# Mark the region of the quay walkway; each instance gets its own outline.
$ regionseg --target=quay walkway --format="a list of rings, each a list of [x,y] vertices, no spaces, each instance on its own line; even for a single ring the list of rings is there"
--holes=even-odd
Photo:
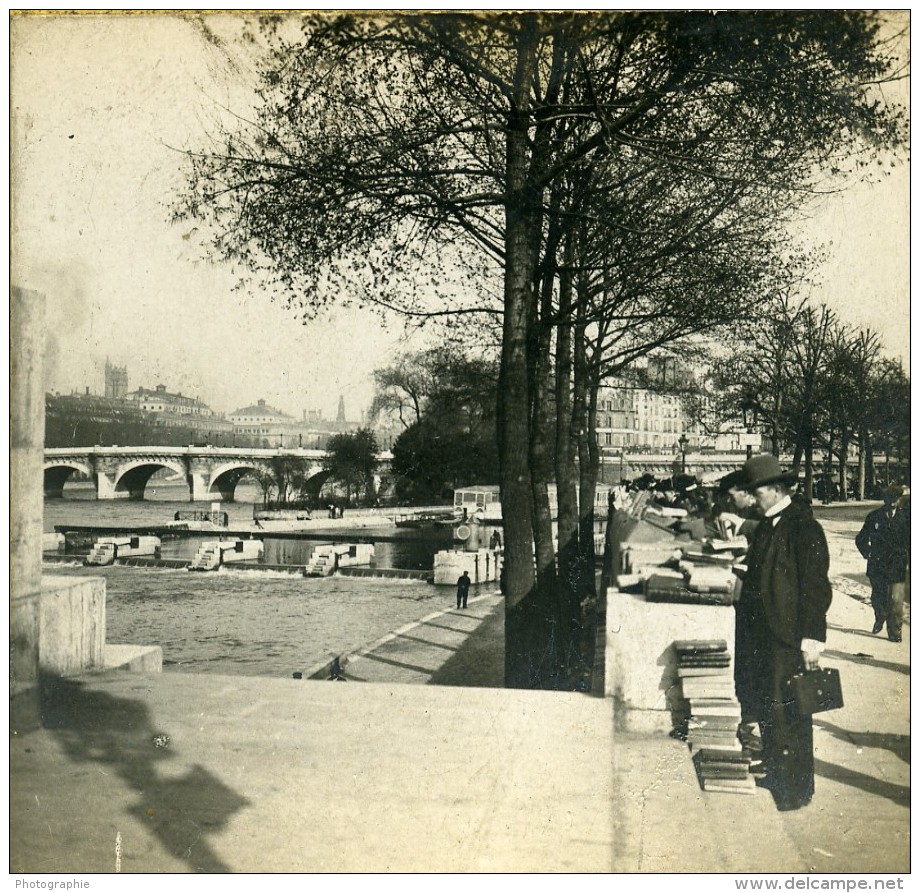
[[[465,611],[443,610],[349,658],[343,666],[348,684],[316,680],[109,672],[60,681],[46,689],[43,723],[15,704],[11,739],[10,872],[68,872],[487,872],[740,873],[908,873],[910,869],[910,624],[900,645],[869,633],[872,615],[850,529],[829,527],[835,586],[824,664],[841,669],[845,708],[815,717],[816,796],[805,810],[779,814],[765,789],[750,796],[701,792],[686,745],[668,736],[615,733],[612,701],[587,694],[501,689],[503,636],[501,598],[483,588]]]

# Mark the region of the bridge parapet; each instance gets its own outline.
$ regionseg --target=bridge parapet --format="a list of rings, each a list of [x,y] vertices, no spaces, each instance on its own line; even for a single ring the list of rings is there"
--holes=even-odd
[[[80,448],[49,448],[44,451],[45,497],[62,497],[65,483],[74,472],[81,472],[95,482],[97,499],[143,499],[146,486],[151,477],[160,469],[168,469],[184,477],[189,487],[189,500],[193,502],[206,501],[218,495],[224,501],[232,501],[236,486],[247,473],[271,470],[271,460],[281,457],[306,460],[311,477],[321,473],[327,451],[301,448],[240,448],[191,445],[187,447],[122,446],[100,446]],[[378,459],[386,467],[393,456],[389,451],[378,454]]]

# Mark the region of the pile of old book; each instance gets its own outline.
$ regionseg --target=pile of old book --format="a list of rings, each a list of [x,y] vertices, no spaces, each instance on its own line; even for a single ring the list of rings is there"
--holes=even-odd
[[[690,714],[687,723],[687,738],[703,790],[739,793],[755,793],[756,787],[750,772],[750,755],[744,752],[738,737],[741,709],[735,694],[730,655],[725,640],[682,640],[674,643],[677,656],[677,672],[684,698],[689,702]]]
[[[689,562],[681,561],[677,570],[659,568],[648,576],[645,583],[645,596],[647,601],[698,604],[731,605],[734,601],[735,577],[730,567],[698,565]]]

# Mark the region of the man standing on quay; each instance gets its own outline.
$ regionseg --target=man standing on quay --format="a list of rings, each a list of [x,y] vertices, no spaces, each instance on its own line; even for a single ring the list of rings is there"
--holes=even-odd
[[[890,485],[884,492],[884,506],[869,513],[855,541],[858,549],[867,562],[867,573],[871,586],[871,602],[875,617],[872,633],[877,635],[887,623],[887,636],[893,642],[900,642],[902,638],[903,608],[906,591],[906,575],[909,558],[909,520],[906,513],[900,505],[900,501],[904,494],[903,488],[897,485]]]
[[[747,559],[748,565],[738,606],[739,624],[746,632],[736,657],[753,686],[761,731],[766,777],[762,783],[770,789],[780,811],[797,809],[809,804],[814,792],[813,730],[811,716],[797,714],[784,690],[790,678],[806,669],[816,669],[826,636],[826,615],[833,597],[829,580],[829,555],[825,534],[806,503],[790,498],[794,474],[783,473],[776,457],[768,454],[752,457],[742,468],[742,486],[755,497],[764,517],[753,536]]]
[[[466,569],[458,580],[457,589],[457,608],[467,608],[467,603],[471,580]]]

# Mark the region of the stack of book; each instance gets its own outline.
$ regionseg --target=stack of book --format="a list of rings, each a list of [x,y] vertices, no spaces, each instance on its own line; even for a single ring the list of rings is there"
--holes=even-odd
[[[683,695],[690,705],[690,714],[687,724],[687,740],[693,752],[695,764],[704,790],[744,793],[754,793],[755,787],[754,778],[749,774],[750,756],[744,752],[737,735],[742,711],[735,694],[730,655],[725,640],[683,640],[674,642],[678,660],[677,671]]]
[[[645,596],[647,601],[698,604],[731,605],[734,601],[733,579],[731,589],[728,588],[728,577],[720,578],[716,587],[712,576],[704,574],[694,581],[690,571],[674,572],[659,569],[645,580]]]

